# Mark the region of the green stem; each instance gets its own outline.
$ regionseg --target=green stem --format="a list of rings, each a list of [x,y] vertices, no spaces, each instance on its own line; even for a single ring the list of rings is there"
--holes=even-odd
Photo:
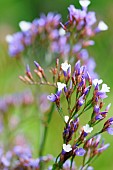
[[[55,105],[56,104],[52,103],[51,109],[48,115],[47,125],[44,126],[44,130],[43,135],[42,137],[40,146],[39,151],[39,156],[40,158],[43,154],[45,146],[47,136],[48,130],[48,124],[50,123],[52,116],[55,106]],[[43,170],[43,164],[44,163],[40,162],[40,170]]]
[[[52,103],[51,109],[48,115],[47,125],[45,125],[44,130],[43,136],[41,140],[40,148],[39,152],[39,156],[40,158],[43,154],[44,149],[46,141],[47,134],[48,130],[48,124],[50,123],[52,116],[55,106],[55,105],[56,104]]]

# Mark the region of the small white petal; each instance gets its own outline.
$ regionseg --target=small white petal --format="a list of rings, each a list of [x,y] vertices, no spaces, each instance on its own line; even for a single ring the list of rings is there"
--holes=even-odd
[[[66,31],[62,28],[59,29],[59,34],[60,36],[64,36],[66,33]]]
[[[58,91],[62,91],[63,88],[66,87],[66,84],[59,82],[58,83],[57,81]]]
[[[91,82],[94,84],[95,87],[98,83],[98,85],[102,83],[104,81],[102,79],[98,80],[99,79],[95,79]]]
[[[69,118],[69,116],[64,116],[64,119],[66,123],[68,122]]]
[[[13,40],[13,36],[11,35],[7,35],[6,37],[6,41],[9,43],[11,43]]]
[[[90,127],[89,124],[87,124],[84,126],[83,127],[84,132],[89,133],[91,133],[93,131],[93,127]]]
[[[29,22],[23,21],[22,20],[19,24],[20,29],[23,31],[28,31],[31,27],[32,24]]]
[[[107,84],[102,84],[102,90],[101,88],[100,92],[110,92],[110,87],[107,86]]]
[[[65,145],[67,144],[63,144],[63,149],[65,152],[69,152],[73,149],[72,148],[70,144]]]
[[[79,0],[80,5],[83,7],[87,8],[89,6],[91,2],[88,0]]]
[[[71,65],[66,62],[68,61],[65,61],[65,62],[61,64],[61,67],[63,71],[68,72],[66,71],[70,68],[71,70]]]
[[[98,29],[101,31],[105,31],[108,30],[108,26],[102,21],[100,21],[98,25]]]

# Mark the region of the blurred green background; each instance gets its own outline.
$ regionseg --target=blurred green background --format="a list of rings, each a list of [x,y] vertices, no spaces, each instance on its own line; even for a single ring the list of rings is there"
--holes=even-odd
[[[7,45],[5,41],[5,36],[8,34],[13,33],[19,30],[18,23],[22,20],[31,21],[35,18],[39,16],[42,12],[46,13],[50,11],[61,13],[63,17],[63,21],[66,21],[67,15],[67,8],[71,3],[79,7],[78,0],[55,0],[57,1],[49,0],[42,0],[44,1],[38,0],[0,0],[0,95],[8,94],[16,92],[20,92],[25,89],[30,87],[23,84],[17,77],[25,72],[24,67],[22,67],[20,62],[15,59],[9,57],[7,53]],[[100,0],[92,0],[92,4],[90,5],[89,10],[93,10],[96,11],[96,15],[98,20],[104,20],[105,22],[109,26],[109,30],[98,35],[94,39],[96,43],[95,43],[94,47],[89,48],[89,52],[91,56],[95,58],[97,64],[96,71],[104,81],[107,84],[111,87],[111,91],[109,94],[109,98],[106,99],[106,104],[113,103],[113,45],[113,0],[107,0],[109,1],[104,0],[98,1]],[[48,137],[46,145],[46,149],[45,153],[52,153],[56,156],[59,152],[59,149],[62,145],[61,134],[62,128],[62,124],[58,124],[56,120],[60,121],[60,116],[56,113],[50,125]],[[106,134],[104,135],[106,142],[111,143],[111,147],[100,156],[100,158],[94,162],[94,168],[97,170],[113,170],[113,137]],[[36,146],[38,142],[38,137],[39,128],[38,121],[35,125],[32,119],[31,123],[24,124],[25,131],[30,131],[32,140]],[[108,116],[113,116],[113,106],[111,106],[110,112]],[[33,87],[35,86],[31,87],[34,92],[34,88],[38,90],[39,87]],[[36,112],[36,108],[32,108],[32,112]],[[37,136],[34,134],[36,130]],[[32,132],[32,127],[34,131]],[[60,134],[60,139],[59,137]]]

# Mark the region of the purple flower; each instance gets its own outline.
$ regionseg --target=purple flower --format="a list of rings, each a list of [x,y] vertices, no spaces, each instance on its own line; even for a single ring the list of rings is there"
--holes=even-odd
[[[88,60],[89,55],[87,50],[86,49],[82,49],[79,53],[79,55],[78,53],[80,60],[81,58],[84,62],[87,58]]]
[[[88,12],[86,16],[86,22],[88,26],[92,26],[96,21],[96,19],[95,12]]]
[[[12,57],[17,55],[24,50],[23,39],[23,34],[20,32],[19,32],[15,33],[16,34],[6,36],[6,40],[9,44],[9,55],[12,56]]]
[[[75,46],[74,44],[72,51],[73,49],[73,53],[76,53],[80,51],[82,47],[83,46],[79,43],[78,42]]]
[[[113,128],[111,127],[109,127],[105,130],[109,133],[107,134],[113,135]]]
[[[102,152],[107,149],[110,145],[109,143],[107,144],[106,144],[100,148],[96,150],[99,152]]]
[[[97,115],[99,113],[100,109],[99,105],[95,105],[94,107],[94,111]]]
[[[28,163],[25,163],[26,168],[27,167],[38,168],[39,166],[39,164],[40,160],[38,159],[34,160],[36,159],[30,159]]]
[[[78,148],[75,152],[77,156],[85,156],[83,155],[87,152],[82,148]]]
[[[52,102],[55,102],[58,98],[59,97],[55,94],[50,94],[52,95],[48,95],[47,98],[49,100]]]
[[[78,103],[78,105],[81,106],[83,105],[85,101],[84,100],[84,94],[79,98]]]

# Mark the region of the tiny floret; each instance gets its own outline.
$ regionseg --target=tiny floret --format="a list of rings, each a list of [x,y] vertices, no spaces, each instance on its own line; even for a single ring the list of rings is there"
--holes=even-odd
[[[98,83],[98,85],[102,84],[103,80],[102,79],[98,80],[99,79],[95,79],[91,82],[94,84],[95,87]]]
[[[80,5],[84,8],[87,8],[90,4],[91,2],[88,0],[79,0]]]
[[[59,34],[60,36],[64,36],[66,33],[66,31],[62,28],[59,29]]]
[[[72,148],[70,144],[65,145],[67,144],[63,144],[63,149],[65,152],[69,152],[73,149]]]
[[[93,127],[90,127],[89,124],[87,124],[84,126],[83,127],[84,132],[89,133],[91,133],[93,131]]]
[[[8,34],[6,37],[6,42],[11,43],[13,40],[13,36]]]
[[[64,121],[67,123],[69,119],[69,116],[64,116]]]
[[[108,26],[102,21],[100,21],[98,25],[98,29],[101,31],[105,31],[108,30]]]
[[[65,62],[61,64],[61,67],[63,71],[67,72],[70,67],[71,70],[71,65],[66,62],[68,61],[65,61]]]
[[[63,88],[66,87],[66,84],[59,82],[58,83],[57,81],[58,91],[62,91]]]
[[[20,27],[22,31],[28,31],[31,27],[31,23],[30,22],[22,21],[19,23],[19,27]]]
[[[100,92],[110,92],[110,87],[107,86],[107,84],[102,84],[102,90],[101,88]]]

